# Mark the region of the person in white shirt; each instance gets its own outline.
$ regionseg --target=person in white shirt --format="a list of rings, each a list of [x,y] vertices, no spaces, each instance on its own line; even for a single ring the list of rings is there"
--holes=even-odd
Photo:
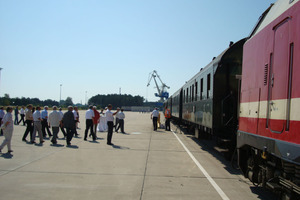
[[[36,111],[33,114],[34,128],[32,136],[31,141],[32,144],[36,143],[35,140],[36,136],[36,132],[38,132],[40,141],[40,144],[44,143],[42,130],[42,126],[41,122],[42,120],[40,111],[41,109],[40,107],[36,107]]]
[[[22,106],[20,110],[20,114],[21,118],[19,122],[18,120],[18,125],[22,120],[23,122],[23,126],[25,126],[25,119],[24,121],[25,113],[25,109],[24,108],[26,107]]]
[[[14,152],[13,151],[11,148],[11,142],[13,131],[13,121],[12,114],[13,108],[9,106],[6,110],[7,112],[4,116],[2,121],[3,125],[2,125],[4,128],[1,127],[1,129],[3,129],[5,139],[3,141],[0,147],[0,154],[5,145],[7,145],[8,151],[8,153]]]
[[[51,141],[54,145],[57,144],[57,137],[59,130],[59,128],[61,124],[62,117],[60,113],[58,112],[57,111],[57,107],[55,106],[53,106],[53,110],[49,115],[49,123],[52,128],[53,137],[52,137]]]
[[[117,133],[119,129],[120,127],[121,129],[121,133],[125,133],[124,130],[124,123],[125,115],[123,111],[125,110],[121,109],[121,110],[122,111],[117,114],[119,119],[118,126],[116,130]]]
[[[90,129],[92,137],[93,137],[93,141],[96,141],[96,137],[94,132],[93,129],[93,118],[95,117],[93,109],[93,106],[89,106],[89,110],[86,111],[86,116],[85,114],[86,122],[86,126],[84,140],[87,141],[87,138],[89,129]]]
[[[157,129],[157,121],[159,114],[158,108],[156,108],[152,111],[151,116],[152,121],[153,119],[153,123],[154,131],[158,130]]]
[[[76,111],[77,115],[76,125],[76,129],[80,129],[79,126],[80,121],[79,118],[80,117],[79,114],[78,107],[76,106],[74,106],[74,110]],[[77,131],[76,132],[77,134]]]
[[[117,111],[113,113],[112,111],[111,113],[112,107],[112,106],[110,103],[108,106],[108,110],[106,112],[106,117],[108,128],[107,143],[109,145],[113,145],[113,143],[111,143],[113,132],[113,126],[114,118],[113,116],[117,114],[119,110],[117,110]]]

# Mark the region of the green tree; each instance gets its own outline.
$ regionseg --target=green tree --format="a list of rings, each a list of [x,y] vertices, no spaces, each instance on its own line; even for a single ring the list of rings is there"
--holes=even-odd
[[[10,105],[10,98],[9,94],[4,94],[3,103],[4,106],[6,106]]]
[[[71,97],[67,97],[65,101],[65,104],[66,106],[73,105],[73,102]]]

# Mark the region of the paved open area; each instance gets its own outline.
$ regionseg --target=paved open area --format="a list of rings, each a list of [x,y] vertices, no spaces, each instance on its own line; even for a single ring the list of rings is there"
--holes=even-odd
[[[19,125],[14,127],[12,145],[13,153],[8,155],[6,146],[0,155],[0,199],[10,200],[61,199],[69,200],[118,199],[130,200],[171,199],[206,199],[210,200],[227,199],[241,199],[245,200],[260,199],[275,199],[273,196],[256,187],[241,175],[240,171],[231,168],[230,163],[224,159],[221,155],[203,141],[198,142],[190,135],[179,134],[178,128],[177,133],[169,132],[160,129],[156,132],[152,130],[152,123],[149,113],[140,113],[126,112],[125,127],[126,134],[114,133],[112,141],[115,145],[111,146],[106,144],[107,132],[97,132],[98,140],[94,143],[90,137],[87,142],[83,140],[85,126],[84,111],[80,111],[80,122],[79,137],[73,138],[71,147],[67,147],[60,131],[58,145],[53,146],[48,138],[43,145],[37,144],[33,145],[22,141],[22,136],[25,130],[25,126]],[[0,142],[4,139],[1,135]],[[174,132],[176,127],[172,125]]]

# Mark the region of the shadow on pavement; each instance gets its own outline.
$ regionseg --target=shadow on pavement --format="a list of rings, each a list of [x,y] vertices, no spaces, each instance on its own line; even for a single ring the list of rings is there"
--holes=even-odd
[[[76,149],[80,148],[76,145],[67,145],[66,147],[69,148]]]
[[[56,147],[64,147],[64,145],[60,144],[52,144],[49,146]]]
[[[278,197],[273,193],[269,191],[264,188],[260,187],[252,186],[250,188],[252,192],[253,193],[258,195],[258,197],[256,198],[263,200],[272,200],[279,199],[279,197]]]
[[[91,143],[99,143],[99,142],[95,140],[96,141],[88,141]]]
[[[118,149],[131,149],[127,147],[123,147],[118,145],[112,145],[113,148]]]

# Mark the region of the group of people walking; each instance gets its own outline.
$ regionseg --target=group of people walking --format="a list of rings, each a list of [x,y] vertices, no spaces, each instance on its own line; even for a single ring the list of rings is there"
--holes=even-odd
[[[23,125],[27,126],[21,141],[27,142],[28,133],[30,135],[30,143],[35,145],[36,135],[38,132],[39,142],[40,144],[44,143],[44,138],[48,135],[53,145],[57,144],[59,129],[63,133],[64,139],[66,139],[67,146],[71,146],[71,141],[74,135],[79,135],[77,132],[79,120],[79,113],[77,107],[69,106],[67,112],[63,113],[61,108],[58,109],[57,106],[53,106],[53,110],[48,116],[48,106],[44,106],[43,111],[38,105],[35,109],[32,105],[28,105],[25,111],[24,105],[19,112],[18,107],[15,108],[15,121],[12,116],[13,108],[9,106],[6,109],[6,115],[2,107],[0,107],[0,121],[1,127],[0,134],[5,136],[0,148],[0,152],[6,144],[9,153],[14,151],[11,148],[11,142],[13,131],[13,124],[17,125],[23,122]],[[117,108],[116,112],[112,112],[112,106],[110,103],[104,111],[98,112],[96,106],[89,106],[89,109],[85,112],[86,126],[83,139],[87,142],[88,136],[92,137],[93,141],[97,141],[97,126],[100,126],[100,120],[101,116],[105,117],[105,126],[101,126],[104,131],[107,127],[107,145],[113,145],[112,140],[114,127],[116,133],[120,128],[122,133],[124,133],[124,122],[125,116],[123,109]],[[158,123],[159,113],[158,108],[155,108],[151,114],[151,118],[153,121],[153,126],[155,132],[158,127]],[[169,109],[165,106],[165,130],[170,131],[170,123],[171,113]],[[116,116],[115,126],[114,124],[114,116]],[[17,120],[20,113],[21,119]],[[49,128],[50,126],[52,129],[52,134]]]
[[[153,127],[154,131],[157,131],[158,125],[159,123],[160,125],[160,122],[159,117],[160,119],[160,114],[157,107],[152,111],[151,116],[151,118],[153,122]],[[171,111],[167,108],[169,107],[165,106],[164,117],[165,115],[165,129],[166,131],[170,131],[171,130],[170,127]]]
[[[27,126],[22,138],[22,141],[34,144],[38,134],[39,142],[40,144],[44,143],[44,138],[48,135],[53,145],[57,144],[59,129],[63,134],[63,136],[66,140],[67,146],[71,146],[71,141],[74,135],[79,135],[77,132],[79,120],[79,113],[77,107],[69,106],[67,112],[63,113],[61,108],[58,109],[57,106],[53,106],[53,110],[48,116],[48,106],[44,106],[43,111],[38,105],[35,109],[30,103],[25,110],[23,105],[20,111],[18,109],[18,105],[15,109],[15,117],[14,122],[12,116],[13,108],[9,106],[6,110],[7,113],[4,112],[3,107],[0,107],[0,118],[1,130],[0,134],[4,135],[5,139],[0,147],[0,152],[6,144],[9,152],[7,153],[13,152],[11,148],[11,140],[13,132],[13,125],[19,125],[23,120],[23,124]],[[101,128],[104,132],[107,126],[108,133],[107,138],[107,145],[113,145],[112,141],[113,129],[115,126],[115,130],[117,133],[120,127],[122,133],[124,133],[124,121],[125,115],[122,109],[118,108],[116,112],[112,112],[112,106],[110,103],[105,110],[98,112],[96,106],[89,106],[89,109],[85,112],[86,126],[84,134],[84,140],[87,141],[89,130],[90,132],[89,136],[95,141],[97,140],[97,127],[100,121],[102,115],[105,119],[106,125],[105,129]],[[114,117],[116,114],[116,123],[114,124]],[[17,120],[20,113],[21,119]],[[27,140],[29,134],[31,140]],[[50,126],[52,130],[52,134],[49,128]]]

